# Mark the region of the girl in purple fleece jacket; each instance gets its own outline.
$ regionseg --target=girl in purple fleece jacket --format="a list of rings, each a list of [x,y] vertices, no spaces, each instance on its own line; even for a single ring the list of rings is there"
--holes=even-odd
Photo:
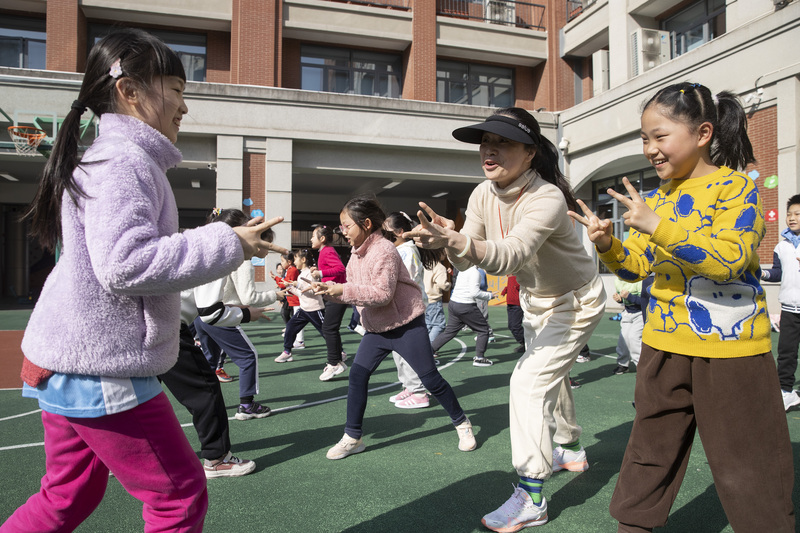
[[[362,439],[362,426],[367,400],[369,378],[384,358],[393,351],[398,352],[420,378],[425,388],[431,392],[447,412],[458,432],[460,451],[470,451],[476,448],[472,427],[450,386],[439,373],[435,365],[425,322],[421,288],[411,278],[392,242],[385,238],[381,230],[386,216],[375,199],[370,197],[358,197],[348,202],[340,213],[341,231],[353,248],[347,267],[347,282],[343,284],[335,283],[315,283],[315,291],[339,302],[356,305],[361,316],[362,324],[367,331],[360,344],[350,370],[347,406],[347,418],[344,436],[327,454],[328,459],[341,459],[365,449]]]
[[[178,212],[165,172],[182,160],[175,146],[181,119],[188,111],[183,99],[185,74],[179,57],[159,40],[140,30],[122,30],[103,38],[92,47],[80,92],[63,121],[34,200],[28,212],[33,235],[50,251],[61,245],[61,258],[48,278],[28,324],[22,344],[24,396],[38,399],[42,412],[47,469],[39,490],[0,527],[1,532],[71,531],[78,527],[102,501],[110,470],[130,494],[143,502],[144,531],[201,532],[208,504],[205,474],[155,376],[168,371],[177,361],[180,318],[180,291],[223,277],[258,250],[269,246],[259,235],[281,218],[246,228],[232,228],[222,222],[178,234]],[[78,136],[80,117],[89,108],[100,118],[100,134],[78,163]]]

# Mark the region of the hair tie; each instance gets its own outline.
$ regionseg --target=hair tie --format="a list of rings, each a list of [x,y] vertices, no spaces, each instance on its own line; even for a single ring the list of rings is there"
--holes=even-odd
[[[216,217],[220,216],[222,212],[222,209],[217,207],[216,207],[212,209],[212,215]]]
[[[680,89],[680,93],[684,93],[685,95],[685,93],[684,89]]]
[[[86,107],[83,103],[76,99],[76,100],[73,101],[71,105],[71,109],[74,110],[78,111],[81,115],[85,112],[87,108]]]
[[[713,95],[712,98],[712,100],[715,106],[718,106],[719,102],[718,96],[717,95]]]
[[[122,58],[118,58],[111,66],[109,70],[109,74],[112,78],[117,79],[124,74],[120,64]]]
[[[402,211],[398,212],[403,215],[407,220],[413,224],[413,221],[409,215]]]

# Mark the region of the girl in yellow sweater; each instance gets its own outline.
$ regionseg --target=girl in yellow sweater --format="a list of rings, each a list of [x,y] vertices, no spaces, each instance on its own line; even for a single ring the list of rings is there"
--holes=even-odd
[[[635,389],[636,415],[610,508],[621,532],[642,532],[665,524],[685,473],[696,428],[699,432],[722,504],[734,531],[794,532],[792,451],[771,348],[770,329],[756,250],[766,231],[758,189],[750,178],[736,171],[755,161],[743,109],[732,93],[713,94],[701,84],[680,83],[661,89],[645,106],[640,123],[644,152],[664,184],[643,199],[627,179],[623,180],[631,198],[607,191],[628,209],[623,218],[632,231],[624,244],[612,235],[610,220],[601,220],[581,202],[582,215],[571,211],[571,216],[586,227],[602,261],[623,281],[636,281],[654,274]]]

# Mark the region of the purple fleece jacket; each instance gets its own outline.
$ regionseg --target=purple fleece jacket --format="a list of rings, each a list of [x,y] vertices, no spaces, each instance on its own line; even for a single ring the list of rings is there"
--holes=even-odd
[[[372,332],[386,332],[406,324],[425,312],[421,290],[418,284],[412,280],[394,244],[385,238],[379,230],[369,235],[365,241],[357,248],[353,248],[351,257],[346,268],[347,281],[343,286],[343,293],[337,300],[346,303],[356,305],[361,316],[362,323],[366,330]]]
[[[23,354],[34,364],[55,372],[120,378],[154,376],[168,371],[177,360],[180,323],[180,291],[223,277],[243,262],[243,254],[238,237],[227,224],[217,223],[179,233],[177,207],[165,171],[180,162],[181,154],[165,136],[138,119],[126,115],[104,114],[99,125],[101,133],[86,153],[74,174],[75,181],[88,196],[74,202],[66,192],[62,200],[61,214],[63,241],[61,258],[47,280],[28,324],[22,343]]]

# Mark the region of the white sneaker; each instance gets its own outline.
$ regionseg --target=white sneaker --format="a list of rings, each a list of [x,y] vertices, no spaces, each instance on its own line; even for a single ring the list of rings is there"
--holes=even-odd
[[[326,364],[323,372],[319,378],[322,381],[328,381],[334,377],[342,373],[346,370],[347,366],[343,362],[336,365],[332,365]]]
[[[293,349],[304,349],[305,347],[304,341],[295,341],[293,344]]]
[[[790,391],[782,391],[782,395],[785,409],[787,412],[793,407],[800,404],[800,396],[796,390]]]
[[[335,460],[341,459],[353,454],[360,453],[366,448],[361,439],[354,439],[346,434],[345,433],[341,440],[327,452],[326,456],[328,459]]]
[[[203,466],[206,478],[227,477],[239,477],[255,471],[256,465],[253,461],[240,459],[232,455],[230,450],[224,457],[215,461],[204,460]]]
[[[511,533],[527,527],[542,525],[548,521],[546,500],[543,496],[540,506],[535,505],[530,496],[525,490],[517,486],[513,495],[499,508],[483,517],[482,522],[484,526],[491,530],[502,533]]]
[[[553,461],[552,468],[553,472],[564,470],[575,472],[582,472],[588,470],[589,466],[583,446],[577,453],[557,445],[553,450]]]
[[[278,363],[292,362],[293,361],[293,357],[291,353],[284,351],[283,351],[281,355],[277,356],[274,361]]]
[[[472,426],[470,421],[467,419],[456,427],[459,439],[459,450],[464,451],[472,451],[476,449],[477,445]]]
[[[397,394],[390,397],[389,400],[392,403],[403,400],[409,397],[412,393],[411,389],[405,388],[401,391],[401,392]]]

